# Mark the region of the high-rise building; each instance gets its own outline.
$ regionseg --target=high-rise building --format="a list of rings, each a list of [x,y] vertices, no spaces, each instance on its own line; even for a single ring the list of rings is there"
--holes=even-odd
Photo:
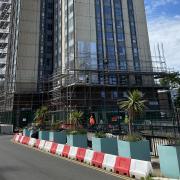
[[[144,0],[10,0],[0,0],[1,14],[5,16],[0,24],[0,40],[6,36],[9,41],[0,43],[0,69],[6,68],[5,74],[1,73],[1,77],[5,79],[4,84],[4,90],[0,94],[0,121],[12,122],[18,126],[22,126],[32,121],[35,110],[42,105],[48,105],[52,119],[57,120],[66,120],[69,118],[68,114],[75,109],[83,111],[87,120],[91,114],[94,114],[96,121],[103,119],[103,121],[122,120],[125,113],[118,110],[117,100],[126,98],[129,90],[138,89],[144,93],[147,100],[150,113],[147,109],[146,115],[153,114],[152,110],[159,110],[157,90],[160,88],[155,83],[154,77],[158,78],[162,73],[154,69],[151,57],[144,4]],[[8,33],[2,33],[2,25],[6,30],[10,27]]]
[[[53,3],[49,0],[12,0],[11,5],[11,13],[9,14],[10,28],[10,35],[8,47],[8,57],[6,61],[7,65],[6,71],[5,86],[5,92],[0,96],[4,96],[4,101],[1,101],[1,121],[13,122],[16,125],[22,124],[26,124],[33,119],[33,114],[35,110],[39,107],[42,102],[42,86],[41,82],[43,77],[47,74],[51,73],[52,69],[52,54],[53,50],[52,47],[53,41],[52,36],[53,26],[52,28],[53,12]],[[49,65],[45,64],[49,63]]]
[[[154,72],[151,55],[147,27],[146,17],[145,13],[144,0],[55,0],[54,9],[54,74],[52,78],[53,87],[51,92],[52,98],[50,101],[50,108],[56,119],[68,119],[68,113],[75,109],[81,110],[87,114],[87,118],[91,114],[95,115],[96,119],[102,119],[111,121],[114,117],[122,117],[117,105],[117,100],[125,98],[129,90],[134,89],[139,89],[145,94],[145,98],[148,99],[150,109],[158,109],[157,91],[157,87],[154,80],[154,76],[158,72]]]

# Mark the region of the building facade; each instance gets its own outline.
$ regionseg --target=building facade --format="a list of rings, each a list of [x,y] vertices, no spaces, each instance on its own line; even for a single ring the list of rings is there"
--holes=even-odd
[[[129,90],[135,89],[139,89],[145,94],[145,98],[149,101],[148,105],[151,109],[158,110],[157,89],[154,79],[155,74],[151,57],[144,3],[144,0],[55,0],[54,9],[54,74],[52,78],[52,84],[51,99],[49,104],[52,114],[58,119],[64,120],[69,118],[68,116],[69,112],[75,109],[83,111],[88,116],[93,113],[97,121],[101,119],[106,121],[110,121],[115,117],[119,118],[123,116],[119,110],[117,104],[117,100],[126,98]]]
[[[97,122],[101,119],[105,122],[117,121],[122,122],[125,113],[119,110],[117,105],[117,101],[126,98],[129,90],[138,89],[144,93],[145,97],[148,101],[147,105],[151,111],[146,110],[145,115],[152,114],[152,111],[159,113],[159,105],[157,91],[160,87],[155,84],[154,77],[158,78],[164,73],[154,69],[151,57],[145,12],[144,0],[12,0],[3,1],[2,2],[0,12],[11,12],[0,23],[0,42],[2,48],[0,48],[0,67],[5,69],[1,76],[4,81],[4,91],[1,91],[0,100],[0,121],[4,121],[15,124],[17,126],[23,126],[32,121],[35,110],[40,106],[45,105],[49,107],[50,118],[54,120],[61,120],[65,121],[69,120],[69,113],[76,109],[83,111],[87,121],[92,113]],[[2,33],[2,26],[7,29],[10,24],[9,33]],[[8,44],[1,41],[4,36],[9,38]],[[8,49],[6,54],[3,48]]]

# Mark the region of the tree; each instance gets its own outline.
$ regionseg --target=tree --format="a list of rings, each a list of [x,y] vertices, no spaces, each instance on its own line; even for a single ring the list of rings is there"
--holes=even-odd
[[[80,119],[82,118],[83,114],[83,112],[79,111],[74,111],[70,113],[70,119],[72,126],[73,124],[73,129],[76,130],[78,128]]]
[[[171,89],[174,88],[176,88],[180,86],[180,76],[179,72],[173,72],[175,73],[171,73],[167,74],[161,79],[160,80],[161,85],[169,85]]]
[[[135,117],[138,113],[140,113],[144,110],[145,106],[145,100],[142,100],[142,93],[138,90],[134,90],[131,92],[129,92],[129,94],[127,98],[127,100],[119,101],[118,102],[119,107],[124,110],[127,111],[128,115],[128,119],[129,133],[131,136],[132,132],[132,122],[134,121]]]
[[[170,86],[170,88],[171,90],[175,88],[178,88],[178,92],[177,97],[174,101],[174,103],[176,107],[180,107],[180,73],[178,72],[174,72],[176,73],[171,73],[167,74],[164,78],[160,79],[161,86],[162,85]]]
[[[174,102],[175,106],[178,108],[180,108],[180,88],[179,88],[177,93],[177,97]]]
[[[42,107],[36,110],[35,117],[34,119],[38,125],[42,126],[43,125],[45,120],[46,120],[48,113],[48,108],[46,106],[42,106]]]

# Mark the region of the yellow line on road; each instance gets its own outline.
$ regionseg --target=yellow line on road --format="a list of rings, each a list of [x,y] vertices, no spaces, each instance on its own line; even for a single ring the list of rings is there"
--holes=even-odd
[[[68,161],[73,163],[76,164],[89,168],[95,170],[102,172],[115,177],[120,178],[124,180],[133,180],[133,179],[128,177],[122,176],[118,174],[116,174],[112,172],[107,171],[103,169],[98,168],[93,166],[91,166],[85,163],[82,163],[78,161],[67,158],[60,156],[59,156],[55,154],[55,155],[51,153],[46,152],[36,148],[28,146],[23,144],[17,143],[11,140],[11,141],[13,144],[17,144],[27,148],[35,150],[35,151],[42,152],[42,153],[50,155],[51,157],[60,158],[60,159]]]

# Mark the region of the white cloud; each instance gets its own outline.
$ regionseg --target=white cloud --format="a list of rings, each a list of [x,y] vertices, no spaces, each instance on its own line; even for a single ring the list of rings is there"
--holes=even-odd
[[[148,16],[152,16],[152,15],[159,7],[166,6],[175,5],[180,4],[180,1],[178,0],[145,0],[146,8],[146,12]],[[158,12],[160,11],[156,12],[154,15],[156,16],[157,15],[156,13],[160,14],[165,12]]]
[[[162,6],[169,4],[177,4],[178,2],[178,0],[152,0],[152,6],[155,8],[161,6]]]
[[[152,47],[152,56],[153,54],[153,50],[154,44],[161,43],[163,43],[164,44],[165,54],[167,61],[167,65],[172,68],[175,68],[176,70],[180,70],[180,26],[180,17],[178,16],[177,16],[170,18],[164,16],[163,18],[162,16],[160,17],[155,19],[151,19],[148,24],[149,28],[150,43]]]

